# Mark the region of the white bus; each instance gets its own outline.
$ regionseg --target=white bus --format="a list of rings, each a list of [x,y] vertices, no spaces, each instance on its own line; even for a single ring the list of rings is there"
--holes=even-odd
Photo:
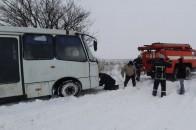
[[[83,90],[93,88],[99,86],[98,71],[98,65],[96,59],[91,52],[90,47],[94,46],[94,50],[97,51],[97,42],[95,38],[84,34],[73,31],[58,30],[52,29],[43,29],[19,27],[0,26],[0,102],[10,99],[33,98],[45,96],[50,96],[54,95],[63,96],[78,95],[82,89]]]

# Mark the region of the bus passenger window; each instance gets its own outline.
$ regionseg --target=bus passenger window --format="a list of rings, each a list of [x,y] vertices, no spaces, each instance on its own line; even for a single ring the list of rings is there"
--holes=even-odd
[[[51,35],[47,35],[31,34],[24,34],[23,38],[24,54],[24,58],[28,60],[45,60],[52,59],[54,58],[53,49],[53,37]]]
[[[18,40],[15,38],[4,37],[0,37],[0,62],[1,60],[0,69],[0,83],[15,83],[19,82],[20,78],[19,73],[19,67],[18,50]]]
[[[56,36],[55,41],[56,55],[57,59],[61,60],[76,61],[82,62],[87,61],[85,54],[80,38],[77,36],[66,36],[58,35],[60,36]]]

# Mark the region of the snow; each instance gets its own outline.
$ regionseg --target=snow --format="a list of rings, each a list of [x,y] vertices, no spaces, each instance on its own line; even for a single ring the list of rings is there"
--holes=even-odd
[[[150,94],[152,93],[153,81],[149,77],[142,75],[141,81],[137,82],[136,87],[132,87],[131,80],[125,89],[122,89],[122,85],[120,85],[120,89],[112,91],[104,91],[101,87],[87,91],[79,97],[73,97],[53,98],[49,100],[43,100],[39,99],[11,104],[3,105],[0,106],[0,130],[58,130],[62,129],[67,130],[192,130],[196,129],[195,119],[196,115],[196,90],[195,85],[196,83],[195,74],[191,80],[185,80],[185,87],[186,91],[185,95],[178,95],[177,91],[179,84],[178,80],[175,82],[167,81],[167,96],[160,98],[160,85],[158,90],[158,94],[155,98]],[[122,84],[123,80],[119,74],[115,74],[112,76],[116,79],[118,83]]]

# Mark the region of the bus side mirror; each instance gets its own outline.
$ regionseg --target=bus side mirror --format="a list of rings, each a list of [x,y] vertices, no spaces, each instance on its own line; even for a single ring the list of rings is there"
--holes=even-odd
[[[97,51],[97,41],[94,40],[94,44],[93,42],[94,46],[94,51]]]

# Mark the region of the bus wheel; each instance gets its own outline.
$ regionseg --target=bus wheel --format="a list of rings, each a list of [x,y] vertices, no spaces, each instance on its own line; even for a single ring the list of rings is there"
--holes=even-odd
[[[78,96],[80,92],[81,88],[79,83],[69,80],[70,81],[66,81],[62,83],[61,84],[59,87],[59,96],[63,97],[68,96]]]
[[[190,79],[191,71],[190,67],[186,67],[186,79]]]

